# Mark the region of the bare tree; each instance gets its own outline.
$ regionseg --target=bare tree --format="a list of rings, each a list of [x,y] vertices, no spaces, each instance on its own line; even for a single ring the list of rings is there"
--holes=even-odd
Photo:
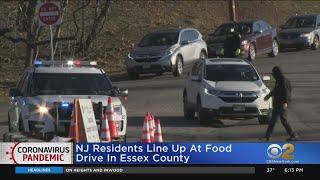
[[[56,53],[58,42],[69,41],[76,41],[76,49],[75,53],[78,55],[85,55],[96,38],[99,31],[104,25],[108,10],[110,9],[111,1],[109,0],[98,0],[94,1],[86,0],[81,0],[81,3],[73,2],[76,8],[70,6],[69,0],[60,0],[61,6],[61,13],[62,18],[68,15],[64,13],[69,9],[72,9],[73,19],[75,30],[70,32],[63,33],[64,30],[61,25],[55,26],[54,39],[54,48]],[[25,67],[29,66],[38,55],[38,46],[47,46],[51,43],[49,38],[45,38],[44,33],[45,27],[39,26],[36,16],[36,7],[39,0],[31,0],[27,1],[19,1],[16,10],[15,24],[7,27],[0,27],[0,38],[3,38],[12,43],[22,43],[26,45],[25,54]],[[90,11],[94,11],[94,18],[87,22],[86,23],[86,28],[78,26],[76,18],[78,16],[81,9],[92,14]],[[95,5],[95,9],[89,7]],[[61,34],[65,34],[65,36],[61,38]],[[66,26],[72,26],[70,23]]]

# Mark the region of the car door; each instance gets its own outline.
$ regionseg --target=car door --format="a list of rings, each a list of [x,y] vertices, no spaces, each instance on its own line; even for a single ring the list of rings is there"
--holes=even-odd
[[[19,95],[16,95],[12,97],[10,97],[9,104],[9,115],[11,123],[11,124],[15,124],[18,123],[20,112],[21,108],[23,104],[22,90],[25,85],[26,80],[28,75],[28,73],[24,73],[21,78],[17,86],[17,91],[19,91]],[[15,129],[15,131],[18,131],[18,129]]]
[[[199,41],[199,34],[198,32],[194,30],[190,30],[190,39],[192,47],[192,60],[195,61],[193,60],[198,60],[200,56],[201,46],[200,42]]]
[[[253,24],[253,30],[255,42],[256,53],[259,54],[264,47],[263,44],[264,46],[263,40],[262,31],[259,21],[254,23]]]
[[[272,29],[270,25],[263,21],[260,21],[260,26],[262,30],[262,39],[263,43],[264,51],[268,51],[268,50],[272,49],[272,44],[273,40],[272,33]]]
[[[184,63],[187,64],[191,62],[193,58],[194,54],[193,43],[190,41],[192,40],[190,30],[185,30],[181,32],[180,43],[180,51],[183,57]]]
[[[20,92],[21,92],[21,96],[17,96],[17,103],[19,111],[19,118],[21,118],[23,121],[24,117],[23,116],[27,114],[28,114],[28,107],[26,102],[26,98],[28,95],[28,90],[30,77],[30,73],[26,73],[26,75],[21,87]],[[23,127],[27,127],[27,124],[23,124],[26,125]],[[21,115],[23,117],[20,117]],[[25,121],[24,123],[26,123]]]
[[[197,61],[193,66],[190,74],[188,78],[189,86],[187,90],[188,92],[189,90],[188,96],[188,100],[191,104],[196,105],[197,97],[199,91],[199,87],[201,83],[201,80],[202,76],[200,76],[200,74],[202,67],[202,61]]]
[[[316,30],[315,30],[317,35],[318,35],[319,38],[320,36],[320,15],[318,15],[316,21]]]

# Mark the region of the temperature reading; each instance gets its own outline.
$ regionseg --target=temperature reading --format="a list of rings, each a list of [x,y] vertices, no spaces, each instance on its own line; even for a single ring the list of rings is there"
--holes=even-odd
[[[269,167],[266,169],[267,173],[270,173],[275,171],[275,168],[271,168]]]

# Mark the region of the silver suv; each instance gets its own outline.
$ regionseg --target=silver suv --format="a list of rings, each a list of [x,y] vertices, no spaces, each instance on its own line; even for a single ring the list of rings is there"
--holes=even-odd
[[[155,32],[146,35],[142,39],[138,44],[128,56],[125,62],[129,76],[133,79],[137,79],[139,76],[139,74],[146,73],[154,73],[160,75],[164,72],[173,72],[173,76],[179,76],[182,74],[184,65],[191,63],[199,59],[203,59],[207,57],[207,47],[206,42],[202,39],[202,35],[198,30],[191,28],[185,28],[181,29],[173,29]]]

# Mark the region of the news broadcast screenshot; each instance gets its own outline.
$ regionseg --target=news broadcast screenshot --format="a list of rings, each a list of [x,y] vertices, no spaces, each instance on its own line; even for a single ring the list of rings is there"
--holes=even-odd
[[[320,1],[262,0],[180,0],[176,1],[158,0],[50,0],[7,1],[2,0],[0,4],[0,177],[51,175],[63,176],[88,175],[204,175],[212,177],[219,175],[256,175],[261,176],[318,174],[320,160]]]

